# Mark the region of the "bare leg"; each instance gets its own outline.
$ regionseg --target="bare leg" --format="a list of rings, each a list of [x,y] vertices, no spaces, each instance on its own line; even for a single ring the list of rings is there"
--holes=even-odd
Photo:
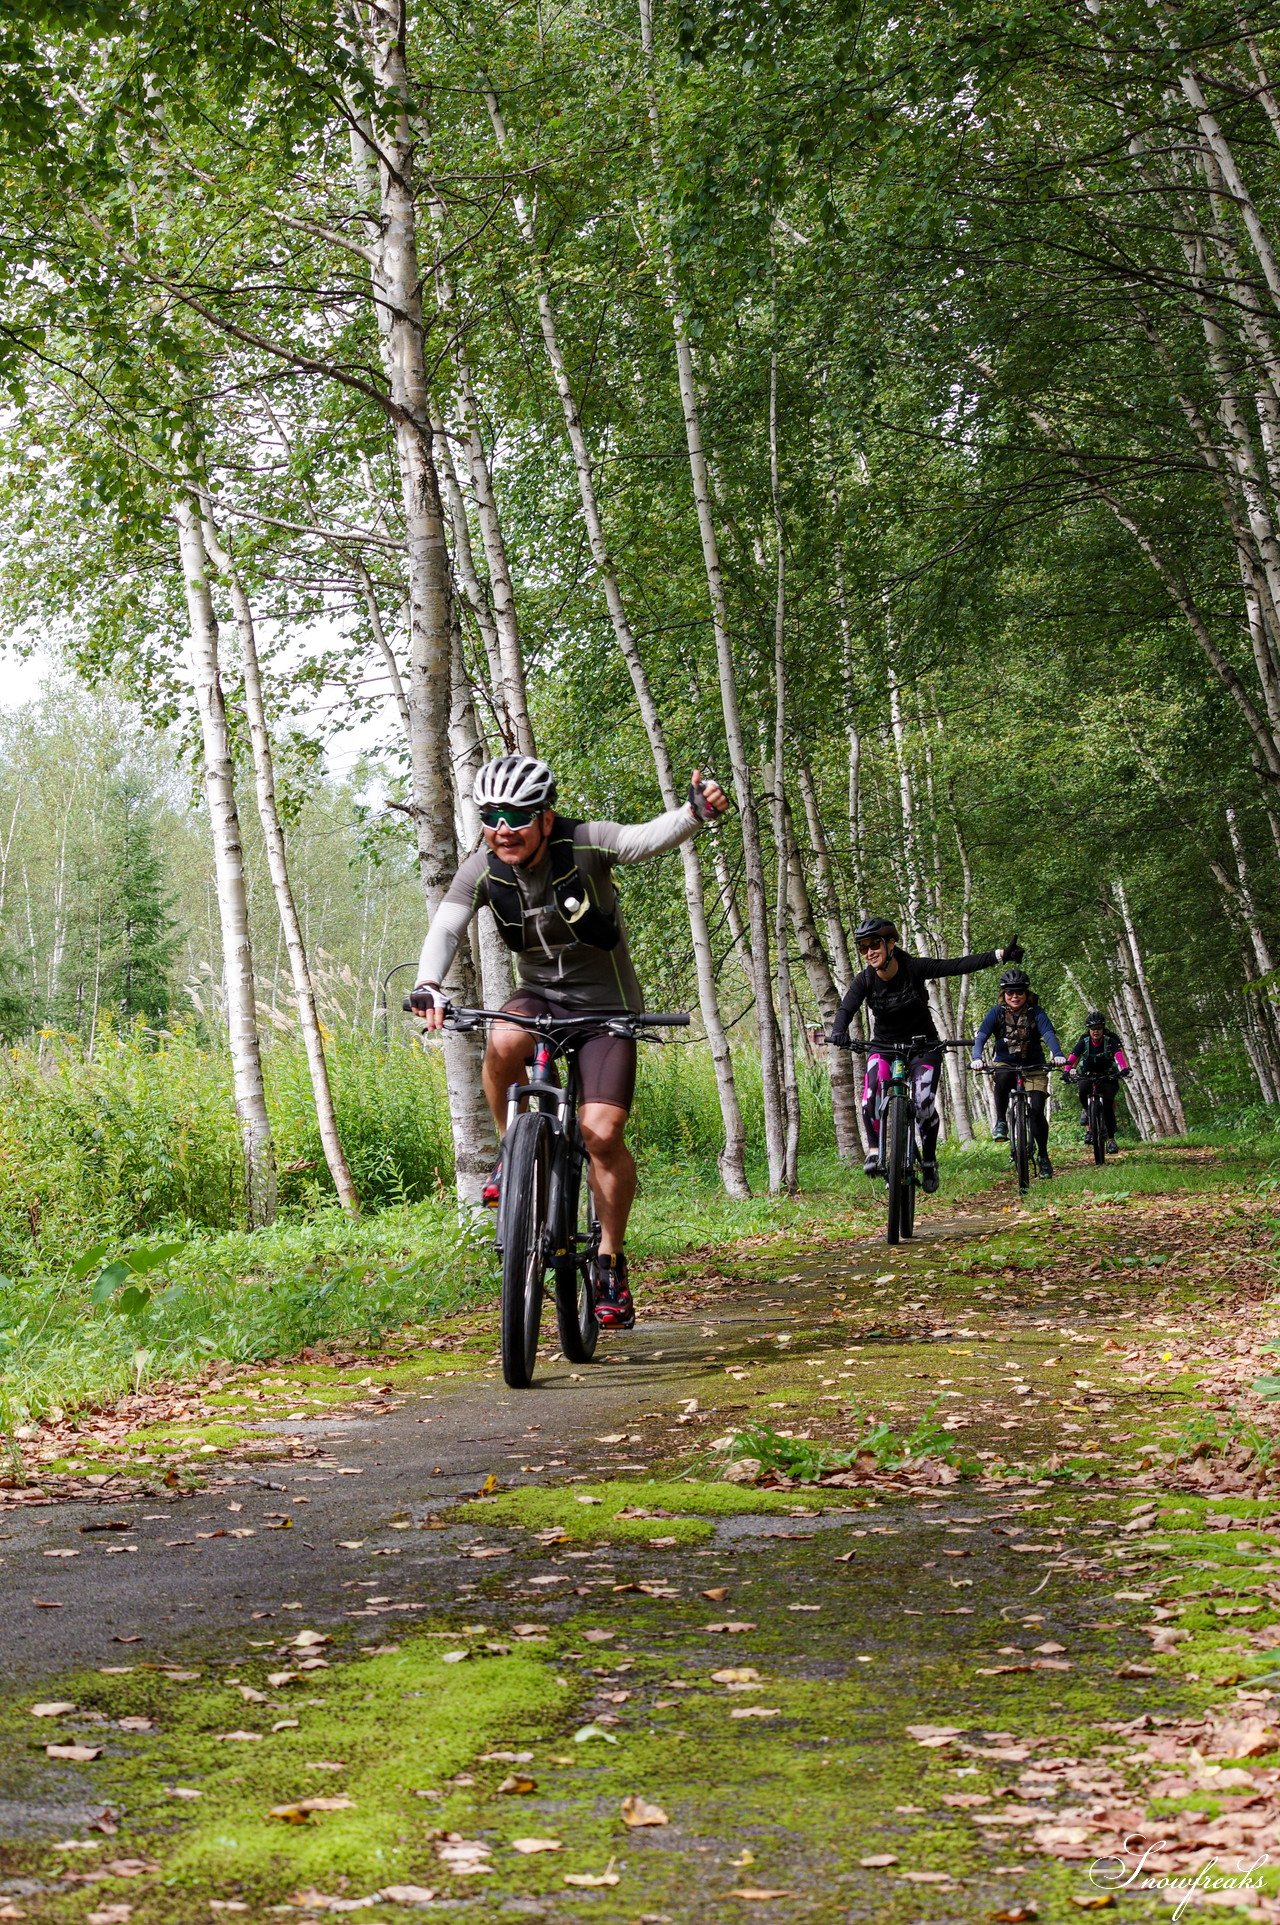
[[[579,1110],[579,1125],[590,1159],[590,1181],[601,1226],[601,1252],[610,1256],[624,1249],[626,1228],[637,1185],[636,1165],[625,1140],[627,1111],[617,1105],[600,1102],[587,1102]]]
[[[528,1079],[528,1065],[532,1059],[536,1045],[535,1037],[512,1024],[494,1024],[491,1030],[482,1066],[483,1085],[500,1137],[505,1133],[508,1089],[513,1083],[525,1083]]]

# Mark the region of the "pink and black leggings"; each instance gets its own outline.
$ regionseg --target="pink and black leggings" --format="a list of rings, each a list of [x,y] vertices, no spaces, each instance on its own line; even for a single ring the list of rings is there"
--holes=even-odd
[[[939,1051],[914,1055],[909,1059],[908,1078],[917,1113],[921,1156],[926,1162],[934,1159],[940,1122],[936,1099],[942,1056]],[[889,1056],[874,1048],[867,1057],[863,1099],[863,1112],[869,1143],[875,1147],[879,1140],[878,1102],[882,1085],[889,1083],[891,1072]]]

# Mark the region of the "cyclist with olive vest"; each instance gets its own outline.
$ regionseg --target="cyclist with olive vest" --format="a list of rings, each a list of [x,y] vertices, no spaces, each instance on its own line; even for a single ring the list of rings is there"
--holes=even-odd
[[[480,907],[490,908],[504,942],[513,951],[518,988],[502,1007],[525,1016],[561,1017],[643,1011],[644,998],[630,955],[613,879],[614,866],[649,860],[683,844],[729,806],[720,785],[693,770],[688,802],[641,825],[576,820],[556,812],[556,780],[545,761],[510,753],[485,764],[476,777],[474,791],[485,843],[462,863],[430,925],[410,1001],[431,1028],[442,1027],[447,1001],[442,987],[464,931]],[[600,1251],[592,1281],[600,1328],[629,1330],[635,1322],[623,1242],[636,1184],[636,1167],[624,1135],[635,1084],[635,1041],[601,1032],[582,1043],[578,1055],[582,1094],[578,1120],[590,1161],[590,1181],[601,1226]],[[510,1024],[492,1026],[481,1074],[500,1137],[506,1127],[506,1089],[523,1080],[531,1046],[528,1033]],[[497,1205],[501,1158],[484,1190],[484,1202]]]

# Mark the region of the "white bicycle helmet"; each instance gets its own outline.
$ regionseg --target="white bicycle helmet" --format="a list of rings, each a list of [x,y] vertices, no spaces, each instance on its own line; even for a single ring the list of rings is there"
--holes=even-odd
[[[556,783],[552,770],[544,761],[527,755],[512,753],[493,759],[482,767],[475,778],[473,794],[478,808],[508,805],[516,808],[545,809],[554,806],[557,794]]]

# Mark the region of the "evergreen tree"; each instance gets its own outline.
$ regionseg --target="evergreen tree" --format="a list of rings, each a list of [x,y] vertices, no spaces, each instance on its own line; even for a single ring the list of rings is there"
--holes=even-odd
[[[99,991],[100,1006],[113,1008],[124,1025],[141,1015],[154,1024],[163,1020],[172,1004],[172,969],[183,942],[170,911],[178,898],[168,887],[164,859],[157,842],[155,806],[144,785],[135,776],[124,776],[115,783],[108,803],[107,863],[102,902],[102,961]]]

